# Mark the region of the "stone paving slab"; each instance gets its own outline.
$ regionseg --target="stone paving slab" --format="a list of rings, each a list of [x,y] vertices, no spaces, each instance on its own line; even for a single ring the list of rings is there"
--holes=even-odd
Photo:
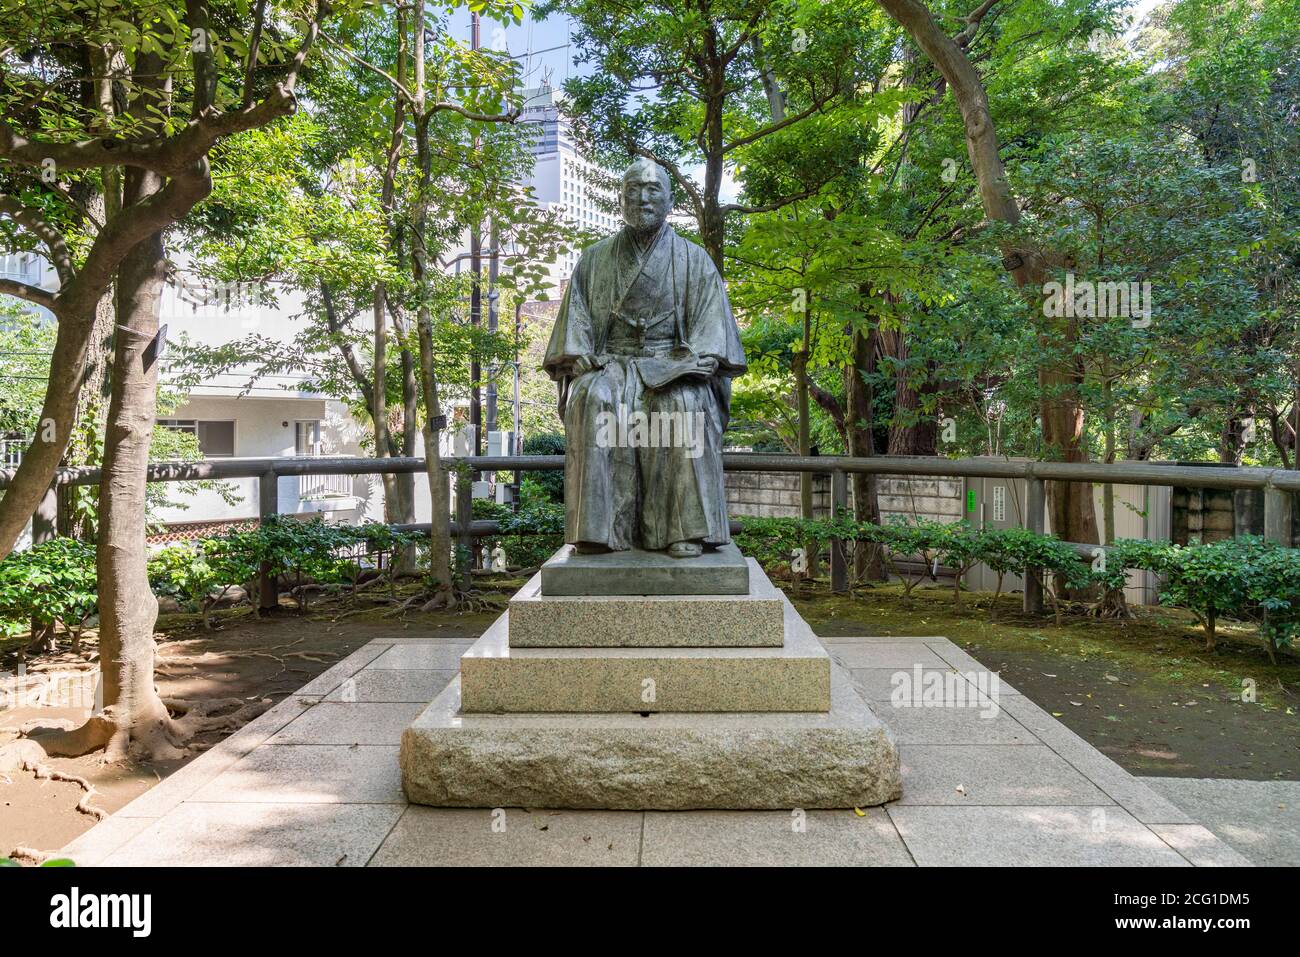
[[[1135,818],[1119,807],[923,807],[889,806],[888,813],[920,866],[1188,866],[1188,861]]]
[[[900,756],[903,778],[903,796],[898,805],[948,805],[959,806],[1002,805],[1114,805],[1112,800],[1061,757],[1043,744],[1024,745],[960,745],[956,746],[900,745]]]
[[[191,800],[199,802],[405,804],[397,761],[398,747],[390,745],[270,745],[259,747],[198,790]]]
[[[875,709],[877,716],[890,728],[898,745],[1038,745],[1040,740],[1005,710],[979,706],[978,702],[969,707],[895,707],[891,704],[882,704]]]
[[[1221,840],[1205,826],[1196,824],[1190,825],[1174,824],[1153,826],[1152,830],[1168,844],[1195,866],[1220,867],[1253,866],[1252,862]]]
[[[373,641],[358,649],[299,689],[295,695],[310,697],[327,695],[345,679],[359,672],[385,653],[392,646],[389,641]]]
[[[918,664],[928,668],[949,669],[949,664],[924,643],[912,642],[859,642],[830,639],[823,639],[824,643],[838,663],[850,670],[864,668],[878,669],[882,668],[909,669]]]
[[[1014,716],[1040,740],[1064,758],[1139,820],[1146,824],[1197,824],[1189,815],[1133,776],[1031,701],[1021,696],[1007,696],[1001,700],[1002,708]]]
[[[149,826],[101,861],[102,866],[365,866],[406,809],[395,804],[207,803],[188,801]]]
[[[1213,832],[1225,843],[1259,866],[1300,866],[1300,781],[1257,781],[1144,777],[1141,781],[1171,801]]]
[[[643,815],[639,812],[432,808],[412,805],[370,861],[371,866],[635,866],[639,861]]]
[[[1299,783],[1137,780],[1030,701],[1001,687],[996,718],[981,719],[982,708],[878,708],[878,715],[898,728],[905,776],[904,798],[883,810],[806,812],[800,832],[791,809],[749,812],[531,811],[505,809],[505,831],[492,831],[493,810],[425,808],[406,804],[396,788],[398,738],[427,702],[393,700],[424,693],[452,670],[467,642],[413,638],[373,641],[71,843],[64,851],[81,865],[227,865],[612,864],[980,864],[1047,865],[1064,864],[1241,865],[1243,853],[1260,863],[1300,862],[1300,835],[1294,835]],[[901,667],[974,670],[963,651],[941,638],[825,639],[825,645],[866,672],[855,683],[880,690],[882,677]],[[346,701],[343,684],[350,679],[358,700]]]
[[[404,643],[391,646],[368,666],[366,670],[457,670],[460,666],[460,658],[473,643],[468,641],[444,641],[425,643]]]
[[[651,866],[910,866],[916,865],[888,815],[880,808],[868,808],[860,815],[852,811],[720,811],[646,812],[641,864]]]
[[[886,703],[903,691],[907,683],[914,681],[915,671],[897,668],[854,668],[851,672],[855,683],[860,692],[872,703],[882,702]],[[930,680],[932,675],[937,675],[940,680],[962,680],[970,686],[970,690],[974,693],[975,687],[961,673],[950,667],[936,668],[932,667],[924,668],[920,672],[922,682]]]
[[[403,730],[421,713],[425,706],[420,703],[404,703],[322,702],[314,705],[268,740],[272,744],[399,745]]]
[[[428,703],[459,673],[454,670],[424,670],[368,669],[345,679],[322,700],[329,701],[374,703]]]

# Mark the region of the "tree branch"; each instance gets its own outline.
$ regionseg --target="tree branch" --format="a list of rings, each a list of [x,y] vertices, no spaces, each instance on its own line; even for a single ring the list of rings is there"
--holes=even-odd
[[[0,214],[6,214],[22,227],[36,235],[45,247],[61,282],[65,284],[71,281],[75,273],[72,258],[62,233],[46,220],[39,210],[25,205],[14,197],[0,194]]]
[[[44,307],[54,312],[57,304],[57,297],[52,293],[40,287],[7,278],[0,278],[0,294],[7,294]]]

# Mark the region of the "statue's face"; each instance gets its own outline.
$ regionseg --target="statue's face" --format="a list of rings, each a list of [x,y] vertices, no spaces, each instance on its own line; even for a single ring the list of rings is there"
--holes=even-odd
[[[658,229],[665,222],[671,207],[671,194],[655,165],[645,164],[636,166],[628,172],[623,181],[621,202],[624,219],[628,226],[637,231],[650,231]]]

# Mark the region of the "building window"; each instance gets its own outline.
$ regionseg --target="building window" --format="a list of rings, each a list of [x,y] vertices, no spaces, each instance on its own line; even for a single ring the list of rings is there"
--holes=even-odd
[[[0,437],[0,468],[17,468],[21,463],[23,455],[30,442],[27,437],[17,432],[12,432]]]
[[[300,420],[295,423],[295,456],[319,456],[321,452],[321,422],[317,420]]]
[[[231,420],[196,420],[160,419],[159,425],[196,436],[201,454],[206,458],[233,457],[235,453],[235,422]]]

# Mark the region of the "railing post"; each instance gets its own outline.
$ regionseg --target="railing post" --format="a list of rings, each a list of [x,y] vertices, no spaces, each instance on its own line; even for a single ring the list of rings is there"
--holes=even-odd
[[[457,471],[456,498],[456,517],[458,525],[458,554],[461,576],[461,586],[464,591],[470,591],[472,584],[473,553],[474,545],[472,534],[472,497],[473,485],[469,470],[463,468]]]
[[[1264,539],[1288,547],[1292,545],[1292,526],[1293,518],[1291,506],[1291,493],[1269,486],[1264,489]]]
[[[56,484],[52,484],[39,501],[31,520],[31,539],[33,545],[51,540],[56,536],[58,488]],[[31,622],[31,633],[34,637],[41,633],[43,629],[47,629],[45,633],[47,638],[53,637],[52,626],[47,626],[33,618]]]
[[[37,544],[55,538],[57,525],[58,493],[57,486],[52,484],[40,500],[32,517],[32,543]]]
[[[1046,502],[1044,480],[1032,476],[1027,479],[1026,510],[1026,528],[1030,531],[1040,534],[1044,532]],[[1043,608],[1043,596],[1042,585],[1038,577],[1040,569],[1033,567],[1026,567],[1024,571],[1023,610],[1026,614],[1041,615]]]
[[[272,469],[263,473],[259,478],[259,522],[264,525],[278,514],[278,474]],[[269,562],[263,562],[259,574],[259,610],[266,611],[277,609],[279,602],[275,576]]]
[[[844,542],[838,537],[831,540],[831,591],[838,594],[848,593],[848,574]],[[847,475],[843,470],[834,470],[831,475],[831,520],[835,521],[848,508]]]

